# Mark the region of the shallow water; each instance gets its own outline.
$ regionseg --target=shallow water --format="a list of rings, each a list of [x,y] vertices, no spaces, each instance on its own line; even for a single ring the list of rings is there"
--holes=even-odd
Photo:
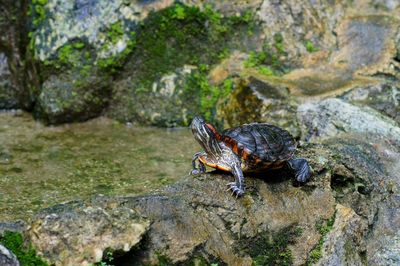
[[[0,113],[0,221],[20,219],[28,219],[39,209],[62,202],[79,199],[87,199],[95,195],[135,195],[149,191],[175,181],[188,173],[190,169],[192,156],[199,148],[188,129],[130,128],[124,125],[105,118],[99,118],[83,123],[77,123],[54,127],[46,127],[36,121],[27,113]]]

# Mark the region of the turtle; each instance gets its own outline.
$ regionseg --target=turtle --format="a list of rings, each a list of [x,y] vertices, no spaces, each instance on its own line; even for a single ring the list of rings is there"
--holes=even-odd
[[[245,190],[243,173],[261,172],[267,169],[278,169],[287,165],[293,172],[298,182],[305,183],[311,177],[311,169],[306,159],[302,158],[295,158],[296,143],[292,135],[287,131],[276,126],[266,123],[256,123],[244,124],[240,126],[224,130],[220,134],[212,124],[206,122],[202,117],[196,116],[192,121],[190,127],[195,139],[205,150],[195,153],[192,159],[192,166],[191,175],[197,175],[206,172],[206,165],[216,169],[231,172],[235,178],[235,182],[228,183],[228,189],[237,197],[243,195]]]

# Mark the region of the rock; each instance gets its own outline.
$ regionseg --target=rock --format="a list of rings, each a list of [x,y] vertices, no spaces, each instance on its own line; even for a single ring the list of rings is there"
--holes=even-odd
[[[127,48],[131,37],[129,34],[137,23],[142,20],[152,11],[156,11],[164,8],[172,4],[172,1],[165,0],[151,1],[146,1],[138,3],[120,0],[115,0],[99,3],[101,2],[91,0],[71,1],[64,1],[51,0],[44,2],[34,2],[32,18],[35,29],[33,33],[33,37],[35,44],[35,53],[40,61],[52,60],[52,57],[57,56],[59,49],[68,44],[73,40],[85,40],[87,44],[95,49],[97,58],[107,58],[117,55]]]
[[[29,7],[30,1],[24,0],[19,1],[5,0],[1,2],[3,7],[0,11],[0,32],[2,33],[0,37],[1,71],[1,78],[2,82],[0,92],[0,108],[22,108],[28,110],[32,110],[35,94],[40,85],[38,72],[32,56],[31,50],[27,48],[29,43],[28,24],[28,20],[26,14]],[[4,64],[8,65],[6,68]]]
[[[97,116],[102,112],[103,108],[107,105],[110,93],[109,85],[111,81],[110,77],[100,77],[95,74],[89,74],[83,77],[77,72],[68,72],[55,76],[51,76],[44,82],[35,107],[35,116],[49,124],[54,124],[73,121],[83,121]]]
[[[384,73],[396,76],[400,66],[393,59],[396,55],[396,36],[400,22],[396,17],[380,15],[370,15],[368,16],[359,16],[351,17],[343,21],[337,29],[337,31],[340,50],[332,55],[333,64],[338,65],[342,68],[359,75],[373,75],[378,73],[382,74]]]
[[[24,221],[20,220],[16,220],[18,221],[8,222],[0,222],[0,234],[2,234],[7,231],[14,232],[22,232],[26,230],[27,225]]]
[[[299,187],[292,182],[292,174],[287,169],[270,171],[257,176],[246,176],[246,195],[237,199],[226,192],[226,183],[232,180],[232,176],[213,172],[195,177],[189,176],[174,184],[147,195],[128,197],[109,198],[99,197],[89,202],[71,202],[43,210],[33,221],[28,235],[38,252],[51,262],[64,264],[72,258],[71,264],[97,261],[106,248],[130,250],[129,252],[115,251],[114,256],[116,264],[129,265],[133,262],[154,265],[166,262],[170,264],[211,263],[234,265],[252,265],[287,264],[302,265],[320,260],[321,265],[337,265],[343,263],[358,265],[368,262],[396,262],[397,234],[400,219],[396,211],[399,207],[398,194],[400,181],[398,175],[400,164],[393,164],[400,152],[399,148],[379,139],[369,139],[347,134],[339,137],[316,139],[320,142],[308,143],[300,147],[298,156],[307,158],[313,170],[312,180]],[[140,234],[135,233],[129,234],[130,223],[140,224],[143,229]],[[319,225],[332,221],[333,226],[322,230]],[[135,241],[124,239],[135,235]]]
[[[15,93],[15,88],[13,88],[13,84],[11,80],[11,73],[9,69],[7,56],[3,53],[0,53],[0,109],[11,109],[16,108],[19,106],[18,105]]]
[[[183,67],[178,69],[174,72],[163,76],[158,80],[152,84],[152,88],[150,92],[145,93],[137,89],[131,88],[136,86],[133,78],[129,78],[119,81],[114,84],[114,99],[119,99],[118,103],[114,100],[107,112],[107,115],[122,121],[129,121],[142,124],[170,127],[182,125],[187,125],[191,122],[191,118],[200,112],[199,99],[199,91],[191,86],[196,83],[200,74],[196,67],[188,65]],[[134,91],[129,97],[125,97],[129,91]]]
[[[347,92],[340,96],[340,98],[350,103],[355,104],[359,106],[368,106],[378,111],[383,114],[388,116],[400,124],[400,84],[393,82],[386,82],[382,83],[379,83],[375,85],[357,87],[348,92]]]
[[[229,55],[235,49],[251,47],[261,38],[256,34],[248,34],[256,31],[257,25],[252,17],[238,14],[224,16],[210,9],[210,4],[201,8],[193,7],[193,1],[190,6],[175,5],[151,14],[147,17],[136,31],[135,48],[127,59],[122,70],[113,84],[113,93],[111,102],[106,114],[111,117],[126,122],[133,122],[161,126],[186,126],[194,115],[202,115],[208,120],[216,120],[215,113],[215,106],[218,100],[229,94],[229,88],[223,87],[227,71],[243,67],[239,64],[225,69],[223,65],[209,76],[210,68],[225,58],[228,63],[241,56],[239,52]],[[158,93],[166,79],[176,80],[175,93],[172,97],[167,97]],[[187,73],[187,66],[198,69],[192,73]],[[177,9],[184,14],[179,18],[176,14]],[[202,3],[195,1],[196,5]]]
[[[294,98],[290,96],[288,87],[277,78],[264,76],[253,72],[252,71],[248,78],[236,78],[233,92],[225,99],[220,101],[217,107],[217,116],[224,124],[225,128],[236,126],[246,123],[255,122],[265,122],[273,124],[288,130],[294,137],[298,137],[300,132],[296,117],[297,102]]]
[[[322,259],[318,261],[318,265],[365,265],[365,260],[366,246],[365,239],[367,231],[366,222],[351,209],[340,204],[336,205],[335,221],[332,229],[327,236],[322,249]]]
[[[317,103],[309,103],[298,106],[298,119],[301,126],[303,139],[310,140],[323,137],[337,136],[344,132],[351,133],[355,133],[363,135],[372,135],[386,140],[399,145],[400,135],[400,129],[395,121],[382,115],[371,108],[367,107],[358,107],[345,102],[339,99],[330,98]]]
[[[142,218],[132,210],[122,206],[117,206],[112,204],[97,206],[89,206],[83,203],[74,202],[67,205],[58,205],[39,213],[34,223],[32,223],[28,231],[30,239],[41,255],[56,265],[88,265],[92,263],[100,262],[106,250],[119,251],[123,251],[127,252],[133,246],[137,244],[148,230],[149,224],[147,220]]]
[[[19,266],[20,264],[17,259],[15,255],[10,251],[2,245],[0,243],[0,265],[5,266]]]
[[[397,211],[400,207],[399,195],[400,187],[400,164],[398,160],[400,156],[400,150],[398,140],[399,128],[397,123],[369,108],[357,107],[338,99],[327,99],[308,108],[310,104],[299,107],[301,119],[304,123],[305,128],[302,132],[311,137],[312,142],[320,142],[330,145],[331,149],[341,160],[344,167],[335,167],[331,181],[331,186],[335,191],[334,195],[337,201],[344,206],[352,208],[368,225],[368,233],[364,238],[367,250],[363,251],[364,245],[357,237],[350,242],[355,243],[359,240],[360,245],[354,245],[357,249],[349,249],[344,246],[345,256],[329,255],[325,258],[335,258],[340,259],[360,257],[362,264],[381,265],[396,265],[400,262],[399,249],[399,238],[398,229],[400,225],[400,215]],[[340,142],[325,139],[331,134],[342,136]],[[337,265],[336,261],[322,260],[328,265]],[[345,131],[355,135],[349,139],[342,133]],[[336,251],[332,251],[343,255],[342,243]],[[358,230],[357,227],[350,228],[344,231]],[[349,170],[357,176],[350,177]],[[364,168],[364,173],[360,172],[360,168]],[[351,255],[350,251],[357,252]],[[351,261],[352,265],[358,263]],[[352,215],[357,221],[357,216]],[[318,127],[318,132],[314,131]]]

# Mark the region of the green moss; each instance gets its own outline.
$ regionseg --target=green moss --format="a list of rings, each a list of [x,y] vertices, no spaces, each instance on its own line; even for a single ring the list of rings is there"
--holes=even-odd
[[[0,243],[14,253],[20,262],[21,266],[47,266],[48,264],[41,258],[36,255],[36,252],[31,245],[25,246],[22,234],[14,232],[10,232],[6,231],[0,238]]]
[[[35,27],[38,27],[46,18],[46,11],[45,7],[48,1],[49,0],[32,0],[30,7],[29,5],[28,16],[32,16],[32,22]]]
[[[137,31],[137,41],[135,50],[133,57],[137,63],[130,66],[135,71],[138,82],[138,87],[144,87],[150,90],[152,83],[163,75],[168,73],[185,64],[199,65],[203,64],[208,65],[212,65],[229,54],[231,48],[229,44],[236,32],[242,27],[247,28],[249,23],[234,17],[224,17],[219,13],[214,11],[210,5],[206,5],[203,11],[196,7],[176,4],[158,12],[150,14]],[[247,15],[246,20],[250,19]]]
[[[180,5],[176,5],[174,9],[174,13],[172,17],[179,20],[184,20],[186,18],[186,14],[185,9],[184,7]]]
[[[131,32],[127,44],[126,48],[121,52],[113,56],[111,56],[107,58],[102,59],[98,59],[96,63],[101,69],[107,72],[114,74],[121,70],[123,66],[128,55],[130,55],[135,48],[136,46],[136,34],[135,32]],[[114,32],[118,32],[119,33],[114,33],[115,42],[116,44],[117,40],[122,36],[115,28]],[[121,26],[113,26],[117,28]],[[116,25],[120,25],[122,24],[113,24]],[[113,41],[113,39],[110,40]],[[121,27],[122,30],[122,25]]]
[[[208,121],[215,123],[218,122],[214,120],[216,110],[216,106],[217,102],[220,98],[224,98],[228,96],[233,89],[233,82],[231,79],[227,79],[219,86],[210,85],[205,71],[195,71],[189,76],[186,84],[184,90],[184,102],[186,96],[188,101],[192,101],[192,105],[194,113],[192,114],[189,120],[191,120],[192,116],[200,114]],[[193,98],[199,98],[198,102],[193,102]],[[206,69],[203,65],[203,69]]]
[[[103,261],[94,264],[94,266],[114,266],[114,255],[112,250],[106,250],[103,254],[105,253],[105,255],[102,260]]]
[[[309,254],[308,261],[307,259],[306,265],[310,265],[314,264],[319,261],[319,260],[322,256],[322,249],[325,239],[326,235],[332,230],[335,219],[336,213],[336,211],[333,216],[329,219],[324,221],[324,220],[317,222],[316,227],[319,232],[321,236],[320,239],[317,244]]]
[[[264,75],[269,76],[274,75],[274,74],[273,70],[269,67],[265,66],[260,66],[257,68],[259,73]]]
[[[284,64],[281,60],[281,58],[287,55],[284,47],[283,36],[280,34],[274,34],[274,40],[272,45],[264,45],[261,51],[252,51],[249,53],[249,57],[244,63],[245,68],[254,68],[258,70],[261,74],[268,75],[277,75],[286,74],[287,70]]]
[[[110,40],[112,44],[116,44],[120,38],[124,35],[124,30],[122,26],[122,24],[120,21],[110,25],[110,28],[108,32],[107,31],[107,35]]]
[[[289,244],[293,244],[296,240],[296,238],[302,234],[302,229],[296,226],[291,226],[278,232],[277,234],[271,235],[266,232],[252,239],[240,239],[239,241],[238,252],[247,254],[252,257],[254,266],[265,265],[292,265],[293,259],[292,253],[288,247]]]
[[[312,53],[317,51],[317,50],[314,45],[310,40],[307,40],[304,45],[306,48],[307,52]]]

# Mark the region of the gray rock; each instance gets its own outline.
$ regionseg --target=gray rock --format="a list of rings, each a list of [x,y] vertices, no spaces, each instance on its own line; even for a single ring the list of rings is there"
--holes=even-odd
[[[18,105],[15,93],[15,89],[13,86],[11,79],[11,73],[9,69],[7,56],[3,53],[0,53],[0,109],[11,109],[16,108],[19,106]]]
[[[302,123],[304,136],[315,142],[322,142],[330,145],[331,149],[338,157],[342,157],[342,163],[344,167],[335,167],[331,182],[337,202],[354,210],[368,226],[368,232],[364,237],[365,243],[357,238],[360,244],[356,244],[355,239],[333,237],[340,241],[325,248],[328,255],[322,261],[324,265],[335,265],[348,262],[353,265],[359,263],[352,260],[356,257],[360,258],[361,262],[373,265],[396,265],[400,262],[399,251],[399,241],[398,228],[400,228],[400,215],[397,211],[400,207],[400,178],[398,174],[400,170],[399,130],[398,123],[368,107],[358,107],[337,99],[328,99],[318,103],[299,106],[299,116]],[[343,232],[362,232],[365,226],[343,228]],[[332,135],[341,136],[341,140],[335,144],[327,138]],[[351,214],[349,224],[353,224],[350,220],[356,220],[360,218]],[[347,139],[348,133],[353,134],[353,140]],[[355,176],[349,175],[349,171],[357,175]],[[361,168],[366,169],[364,173],[360,172]],[[356,247],[349,250],[349,246]]]
[[[108,102],[110,91],[109,85],[111,81],[110,77],[106,75],[102,77],[95,73],[87,75],[83,77],[78,72],[68,72],[55,76],[50,76],[46,82],[44,82],[35,107],[35,116],[50,124],[54,124],[73,121],[83,121],[99,115]]]
[[[107,111],[107,115],[122,121],[128,121],[145,125],[154,125],[166,127],[170,127],[189,124],[192,117],[200,112],[199,99],[199,89],[190,87],[190,81],[196,78],[193,76],[198,72],[197,67],[186,65],[174,72],[164,75],[153,83],[149,92],[144,92],[140,90],[144,88],[137,88],[133,77],[129,77],[125,79],[115,82],[113,86],[114,96],[110,106]]]
[[[380,83],[367,86],[363,86],[357,87],[348,92],[347,92],[340,96],[340,98],[348,102],[361,106],[368,106],[388,116],[400,124],[400,84],[393,82],[388,82],[384,83]]]
[[[89,206],[80,202],[75,202],[67,205],[59,205],[45,210],[38,214],[35,221],[31,225],[28,231],[30,239],[39,252],[37,253],[57,265],[86,265],[93,263],[100,262],[106,250],[119,251],[128,252],[132,246],[137,244],[148,230],[149,222],[141,217],[131,209],[110,203],[99,206]]]
[[[400,145],[400,129],[395,121],[368,107],[361,107],[355,106],[335,98],[330,98],[319,102],[300,105],[298,109],[298,117],[302,130],[302,135],[304,139],[309,140],[326,137],[337,136],[343,133],[354,133],[362,135],[372,135]]]
[[[0,265],[5,266],[19,266],[20,264],[15,255],[10,251],[2,245],[0,243]]]
[[[336,205],[335,221],[332,229],[327,236],[322,249],[322,259],[318,261],[317,265],[329,265],[333,266],[338,265],[365,265],[365,258],[366,246],[365,239],[367,232],[366,222],[351,209],[340,204]]]

